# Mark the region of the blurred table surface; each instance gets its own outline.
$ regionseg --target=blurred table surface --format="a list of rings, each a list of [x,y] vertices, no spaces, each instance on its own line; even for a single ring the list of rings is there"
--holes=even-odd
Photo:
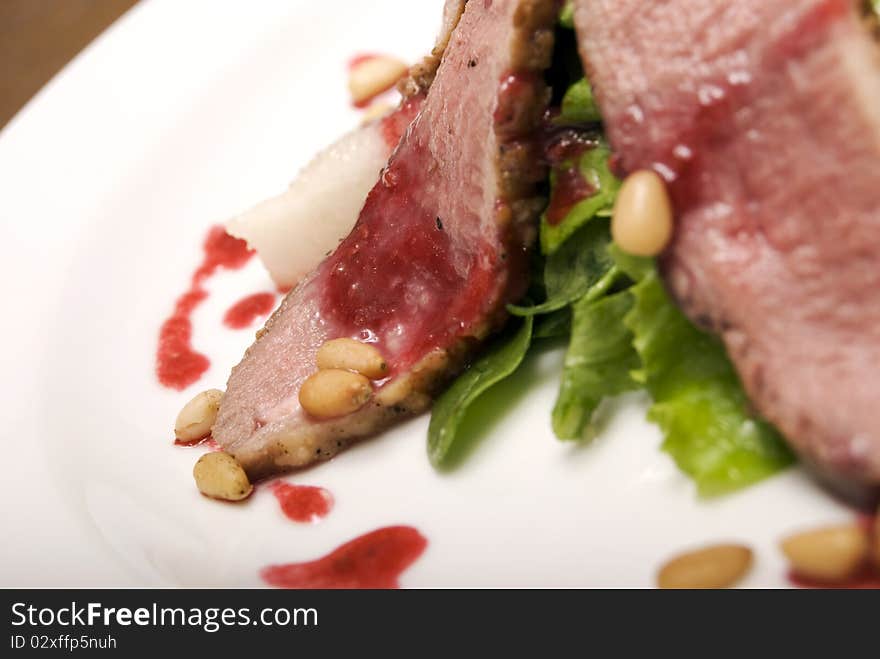
[[[28,100],[72,58],[123,13],[137,2],[137,0],[0,0],[0,129],[4,126]]]

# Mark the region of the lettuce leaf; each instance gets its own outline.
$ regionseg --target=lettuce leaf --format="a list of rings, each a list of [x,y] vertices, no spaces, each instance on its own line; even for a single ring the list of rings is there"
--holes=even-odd
[[[560,12],[558,21],[561,26],[570,29],[574,29],[574,5],[573,0],[566,0]],[[880,2],[880,0],[875,1]]]
[[[652,272],[631,289],[635,304],[623,321],[634,337],[633,345],[641,359],[642,367],[633,372],[633,378],[644,383],[654,400],[648,418],[659,425],[665,436],[663,447],[682,470],[695,480],[700,496],[716,496],[747,486],[775,473],[792,463],[794,458],[778,433],[770,424],[751,415],[747,397],[721,342],[715,337],[697,329],[670,300],[656,272]]]
[[[508,305],[508,310],[511,314],[521,316],[544,314],[559,310],[588,295],[593,299],[605,293],[618,275],[614,261],[608,250],[611,240],[608,220],[600,218],[582,227],[556,251],[547,257],[543,273],[543,283],[547,298],[543,303],[533,306]]]
[[[520,324],[519,328],[500,337],[486,353],[474,363],[438,398],[433,407],[428,433],[428,453],[430,461],[435,468],[441,467],[456,441],[457,433],[469,407],[483,392],[510,375],[519,367],[531,343],[533,323],[532,317],[526,317]]]
[[[610,151],[606,145],[602,144],[585,152],[579,157],[578,167],[582,176],[588,181],[595,192],[579,202],[572,208],[559,224],[553,225],[548,223],[546,213],[542,216],[540,226],[540,241],[542,253],[549,255],[554,253],[579,229],[596,216],[609,217],[620,183],[609,169],[608,162]],[[556,171],[551,171],[550,177],[551,189],[557,185]]]
[[[633,255],[623,251],[616,243],[611,243],[608,249],[609,254],[620,271],[627,276],[634,282],[639,282],[652,273],[655,269],[655,262],[653,258]]]
[[[560,117],[560,123],[593,123],[601,121],[601,116],[595,102],[590,83],[584,78],[572,85],[566,92],[562,99]]]
[[[532,339],[556,339],[569,337],[571,330],[572,314],[570,306],[543,316],[536,320]]]
[[[589,430],[593,414],[603,398],[640,387],[630,373],[640,367],[641,362],[633,346],[633,336],[623,321],[633,307],[634,297],[626,290],[594,301],[584,298],[573,306],[571,339],[565,358],[559,395],[552,413],[552,425],[557,438],[565,440],[582,439]]]

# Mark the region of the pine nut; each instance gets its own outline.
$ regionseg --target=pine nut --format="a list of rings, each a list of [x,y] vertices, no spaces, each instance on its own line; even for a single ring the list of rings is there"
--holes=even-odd
[[[319,370],[331,369],[352,370],[371,379],[379,379],[385,376],[388,370],[387,364],[380,353],[374,346],[349,338],[341,338],[327,341],[318,349],[316,356],[316,363]]]
[[[393,110],[393,106],[387,103],[377,102],[372,104],[365,110],[361,116],[361,125],[366,124],[383,117]]]
[[[665,563],[658,574],[657,583],[660,588],[669,589],[708,589],[727,588],[732,586],[744,576],[751,566],[753,558],[752,552],[748,547],[732,544],[719,544],[682,554]]]
[[[299,400],[304,410],[309,414],[318,418],[326,419],[344,416],[360,409],[372,396],[372,388],[368,379],[362,375],[347,370],[335,369],[318,370],[304,381],[300,389]]]
[[[209,497],[221,500],[232,501],[239,501],[246,498],[251,494],[253,487],[244,470],[234,457],[224,452],[214,451],[201,456],[193,468],[193,476],[200,492]]]
[[[198,394],[184,406],[178,415],[175,424],[175,436],[178,441],[185,443],[192,443],[203,439],[209,435],[216,418],[223,395],[222,391],[215,389],[211,389]]]
[[[792,535],[782,540],[781,547],[795,573],[806,578],[828,582],[842,582],[849,578],[863,565],[869,554],[869,540],[867,532],[856,524],[821,528]]]
[[[376,56],[362,61],[350,70],[348,84],[352,99],[355,104],[361,104],[390,88],[407,73],[408,67],[406,63],[396,58],[385,56]]]
[[[625,179],[620,189],[614,206],[611,227],[613,239],[621,249],[633,255],[646,256],[655,256],[662,252],[670,241],[673,231],[673,214],[670,199],[664,182],[655,172],[648,170],[641,170],[632,174]]]

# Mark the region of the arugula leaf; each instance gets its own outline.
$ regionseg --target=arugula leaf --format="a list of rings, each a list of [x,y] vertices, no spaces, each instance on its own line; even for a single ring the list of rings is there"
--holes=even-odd
[[[546,213],[541,217],[540,231],[540,241],[542,253],[550,255],[554,252],[581,227],[596,216],[609,216],[620,184],[607,165],[611,150],[603,144],[582,153],[577,167],[595,192],[575,205],[561,222],[555,225],[548,224]],[[557,176],[555,170],[550,173],[551,191],[557,184]]]
[[[636,302],[624,322],[634,335],[634,346],[642,360],[642,370],[633,374],[635,378],[643,380],[654,401],[647,418],[659,425],[666,437],[662,448],[671,455],[681,469],[695,480],[700,496],[711,496],[723,494],[756,482],[788,466],[794,459],[777,431],[769,423],[750,416],[748,399],[720,341],[715,337],[697,329],[669,299],[656,272],[652,272],[631,289]]]
[[[569,336],[571,331],[572,313],[570,307],[566,307],[556,311],[545,315],[536,321],[533,333],[533,340],[538,339],[555,339]]]
[[[438,398],[434,405],[428,431],[428,453],[430,461],[435,468],[441,467],[456,439],[458,429],[470,405],[485,391],[514,372],[521,363],[529,347],[532,335],[533,321],[532,317],[526,317],[516,331],[501,337],[486,353],[459,376],[448,390]]]
[[[583,78],[569,87],[562,99],[560,118],[562,123],[593,123],[601,121],[601,116],[595,102],[591,86],[587,79]]]
[[[627,276],[634,282],[639,282],[655,270],[655,262],[653,258],[633,255],[623,251],[617,244],[612,242],[607,251],[620,271]]]
[[[570,344],[565,357],[560,390],[552,415],[552,424],[556,436],[563,440],[582,439],[589,428],[594,412],[603,398],[638,388],[639,384],[631,377],[631,372],[642,364],[632,345],[633,337],[623,320],[633,307],[634,298],[627,290],[593,301],[585,298],[574,304]]]
[[[570,29],[574,29],[574,5],[573,0],[566,0],[566,1],[560,12],[558,20],[559,24],[563,27]],[[876,1],[880,2],[880,0]]]
[[[587,295],[593,299],[605,293],[617,277],[618,272],[614,266],[614,261],[608,250],[611,240],[608,220],[600,219],[584,226],[567,240],[557,251],[547,257],[543,274],[543,282],[547,299],[541,304],[534,306],[508,305],[508,310],[512,315],[524,316],[549,313],[558,310]]]

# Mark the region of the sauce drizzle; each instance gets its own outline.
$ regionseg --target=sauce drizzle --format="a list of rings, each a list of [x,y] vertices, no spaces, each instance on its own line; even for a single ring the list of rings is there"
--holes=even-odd
[[[291,484],[280,481],[271,484],[271,489],[279,503],[282,510],[286,517],[293,521],[302,523],[317,522],[329,513],[334,503],[332,495],[326,489],[318,487]]]
[[[196,382],[210,366],[210,360],[192,347],[192,323],[191,316],[196,307],[209,296],[204,284],[219,268],[238,269],[244,266],[253,255],[244,241],[230,236],[220,225],[210,228],[203,245],[203,260],[192,276],[190,288],[177,299],[172,315],[165,320],[160,329],[156,358],[156,372],[159,382],[165,387],[181,390]]]
[[[557,171],[556,180],[546,212],[546,221],[551,226],[555,226],[561,223],[579,202],[593,195],[596,191],[594,187],[588,183],[575,162]]]
[[[594,134],[572,128],[548,131],[543,147],[545,160],[556,170],[556,176],[545,217],[548,224],[554,226],[560,224],[574,207],[581,201],[595,194],[597,191],[594,185],[586,179],[580,168],[581,156],[598,145],[598,141]]]
[[[262,569],[259,576],[269,585],[282,588],[315,589],[386,589],[399,587],[398,577],[425,551],[428,542],[416,529],[406,526],[393,526],[376,530],[345,543],[326,556],[310,562],[272,566]]]
[[[231,329],[244,329],[251,326],[254,321],[267,315],[274,309],[276,297],[274,293],[264,292],[248,296],[240,300],[227,310],[223,319],[224,325]]]
[[[383,139],[386,145],[390,149],[394,149],[398,144],[407,128],[413,121],[421,108],[424,99],[424,95],[420,94],[406,99],[392,112],[382,118],[380,127]]]

